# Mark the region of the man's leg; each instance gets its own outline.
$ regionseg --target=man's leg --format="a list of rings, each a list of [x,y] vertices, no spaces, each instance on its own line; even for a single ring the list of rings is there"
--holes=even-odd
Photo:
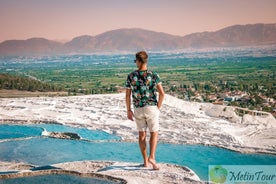
[[[148,159],[149,163],[151,163],[153,167],[154,170],[158,170],[161,168],[156,164],[155,155],[157,146],[158,138],[158,133],[157,131],[155,132],[151,132],[150,135],[151,133],[150,140],[150,155]]]
[[[139,144],[140,148],[144,161],[144,167],[148,167],[148,159],[146,147],[146,131],[139,131]]]

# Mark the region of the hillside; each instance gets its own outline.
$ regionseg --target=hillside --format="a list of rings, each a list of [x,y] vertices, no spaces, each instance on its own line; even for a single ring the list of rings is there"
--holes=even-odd
[[[22,40],[11,40],[5,41],[0,44],[0,56],[3,55],[34,55],[53,54],[57,54],[63,51],[63,44],[61,43],[45,39],[46,38],[30,38],[32,39]]]
[[[7,74],[0,73],[0,90],[2,89],[13,90],[30,91],[39,91],[43,92],[54,91],[60,91],[64,90],[62,87],[53,85],[51,84],[44,83],[38,80],[24,77]]]
[[[236,25],[224,28],[214,32],[209,32],[195,33],[184,36],[176,36],[164,33],[146,30],[137,28],[112,30],[95,36],[86,35],[77,37],[66,43],[61,43],[41,38],[33,38],[26,40],[10,40],[0,43],[0,56],[23,55],[51,55],[58,54],[81,53],[90,53],[110,51],[135,51],[144,49],[157,51],[164,50],[169,50],[191,48],[221,47],[238,46],[248,46],[268,44],[276,44],[276,24],[249,24],[247,25]]]
[[[182,37],[170,35],[165,33],[151,31],[135,28],[132,29],[120,29],[106,32],[101,34],[94,37],[90,36],[82,36],[75,38],[71,41],[65,44],[66,51],[74,52],[78,51],[80,52],[103,51],[118,51],[131,50],[152,49],[156,50],[169,49],[174,49],[177,45],[178,40]]]
[[[210,32],[196,33],[188,35],[183,37],[182,42],[187,47],[210,47],[245,46],[251,45],[270,44],[276,44],[276,24],[256,24],[248,25],[236,25],[224,28],[215,32]]]

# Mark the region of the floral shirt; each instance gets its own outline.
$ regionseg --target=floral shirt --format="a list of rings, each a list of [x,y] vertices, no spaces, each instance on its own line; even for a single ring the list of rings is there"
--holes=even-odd
[[[156,85],[160,83],[160,78],[158,74],[152,71],[148,70],[142,71],[136,70],[129,74],[126,81],[126,88],[131,89],[132,91],[132,95],[134,107],[136,108],[148,106],[153,106],[157,105]]]

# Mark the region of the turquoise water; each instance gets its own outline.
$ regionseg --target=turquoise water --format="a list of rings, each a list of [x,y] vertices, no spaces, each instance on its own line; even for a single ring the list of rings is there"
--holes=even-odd
[[[21,161],[36,165],[47,165],[64,162],[87,160],[108,160],[115,161],[138,162],[142,163],[142,159],[139,151],[138,143],[118,142],[101,142],[89,141],[73,140],[55,139],[38,136],[30,139],[5,141],[0,143],[0,160],[5,161]],[[158,162],[178,164],[178,165],[187,166],[196,172],[202,180],[208,180],[208,165],[276,165],[276,156],[260,154],[243,154],[215,147],[195,145],[186,145],[164,144],[158,144],[156,157]],[[54,129],[57,125],[47,125]],[[110,138],[103,133],[104,137],[101,139]],[[31,129],[37,127],[31,125]],[[26,130],[23,126],[21,130]],[[97,134],[97,131],[91,132]],[[73,131],[79,132],[78,129]],[[10,126],[11,130],[14,127]],[[67,130],[68,126],[64,128]]]
[[[43,124],[23,125],[11,125],[4,124],[0,125],[0,139],[20,138],[33,137],[41,136],[43,131],[52,132],[66,132],[77,133],[82,139],[89,140],[120,140],[121,138],[117,136],[101,131],[90,130],[83,128],[75,128],[67,126],[54,124]]]
[[[29,184],[38,184],[36,183],[43,184],[92,184],[90,183],[97,184],[113,184],[113,182],[109,182],[109,181],[92,178],[86,177],[82,177],[70,175],[62,174],[54,174],[52,175],[46,175],[27,177],[17,178],[13,178],[9,179],[1,180],[0,181],[1,184],[20,184],[24,183]]]
[[[0,139],[4,139],[19,138],[29,137],[36,136],[40,136],[43,130],[42,128],[36,127],[18,126],[20,125],[13,126],[15,125],[9,125],[3,124],[5,125],[0,125]]]

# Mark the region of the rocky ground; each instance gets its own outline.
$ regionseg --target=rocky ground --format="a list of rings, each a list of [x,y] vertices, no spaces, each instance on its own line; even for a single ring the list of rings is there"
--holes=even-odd
[[[262,152],[276,154],[276,119],[270,114],[259,116],[255,116],[247,114],[239,117],[235,112],[235,108],[231,107],[204,103],[187,102],[168,95],[167,94],[160,114],[160,129],[159,138],[160,142],[210,145],[227,148],[233,150],[243,152]],[[36,123],[40,122],[53,123],[59,123],[76,127],[84,127],[90,129],[99,129],[120,136],[125,141],[137,141],[137,132],[135,122],[126,119],[125,96],[124,92],[119,94],[101,95],[94,95],[67,97],[48,97],[26,98],[11,98],[1,99],[0,104],[0,122],[5,123]]]
[[[159,142],[175,143],[212,145],[225,148],[241,152],[262,153],[276,154],[276,120],[271,114],[255,115],[245,114],[241,116],[237,115],[234,107],[222,106],[205,103],[185,102],[167,94],[160,115],[160,121]],[[42,97],[20,98],[9,98],[1,99],[0,104],[0,123],[20,124],[43,123],[57,123],[75,127],[82,127],[97,130],[102,130],[122,137],[123,141],[137,141],[137,132],[135,122],[126,119],[125,96],[124,92],[119,94],[78,96],[70,97]],[[107,162],[81,161],[83,162],[63,163],[51,166],[51,167],[74,172],[85,173],[97,173],[106,176],[118,177],[129,183],[201,183],[195,173],[188,168],[166,164],[161,164],[162,169],[159,171],[153,171],[149,168],[140,167],[138,163]],[[34,166],[22,163],[8,163],[0,162],[0,172],[13,171],[32,174]],[[58,135],[53,132],[48,136],[67,138],[75,138],[77,135],[68,134]]]
[[[80,161],[76,162],[71,162],[52,165],[51,166],[37,167],[21,163],[0,162],[0,173],[8,170],[18,172],[13,174],[0,175],[0,180],[6,178],[22,177],[39,175],[46,174],[74,174],[78,173],[82,176],[81,174],[91,174],[89,175],[83,175],[86,176],[90,176],[96,178],[102,178],[110,180],[116,183],[144,184],[158,184],[187,183],[185,184],[204,183],[199,178],[193,171],[188,168],[170,164],[161,164],[161,169],[158,171],[154,171],[150,168],[146,168],[137,163],[116,162],[96,161]]]

